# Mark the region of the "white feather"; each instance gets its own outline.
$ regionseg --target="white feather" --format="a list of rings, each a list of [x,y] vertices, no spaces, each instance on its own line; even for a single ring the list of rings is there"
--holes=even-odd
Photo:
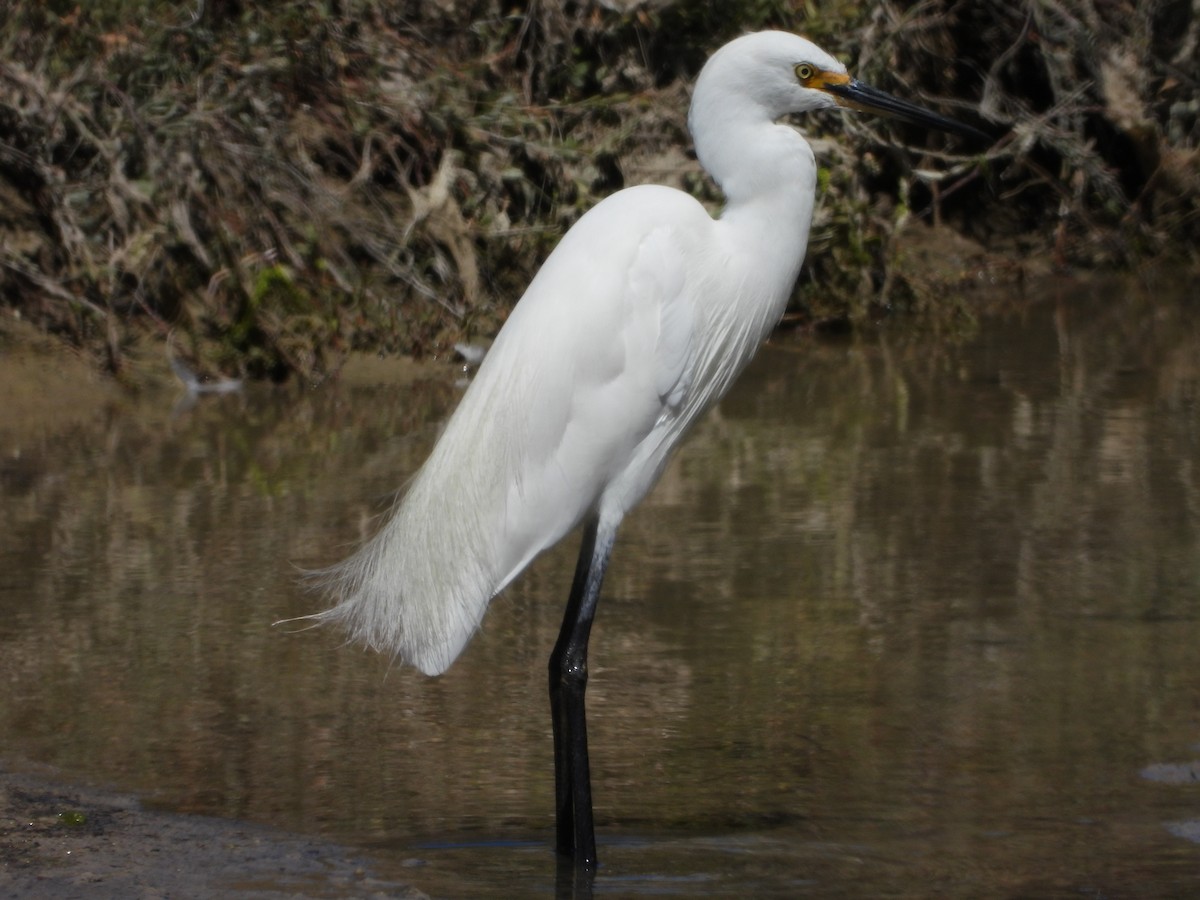
[[[477,628],[491,599],[535,558],[593,513],[614,526],[650,490],[687,427],[728,388],[781,315],[802,261],[811,219],[816,170],[810,148],[794,130],[774,121],[785,113],[830,105],[825,95],[799,87],[791,69],[804,60],[841,72],[840,65],[801,37],[770,33],[737,40],[714,55],[698,81],[689,120],[699,158],[727,194],[728,206],[718,221],[685,193],[654,185],[625,189],[597,205],[570,230],[536,276],[498,336],[430,457],[382,530],[349,559],[321,573],[322,583],[339,601],[314,619],[342,624],[352,638],[434,675],[451,665]]]

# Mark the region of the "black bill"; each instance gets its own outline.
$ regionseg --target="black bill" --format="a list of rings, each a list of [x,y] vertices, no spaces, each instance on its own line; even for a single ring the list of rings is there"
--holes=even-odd
[[[936,129],[978,141],[990,143],[991,137],[980,130],[903,100],[854,79],[850,79],[843,83],[825,83],[822,88],[837,99],[839,105],[892,118],[915,125]]]

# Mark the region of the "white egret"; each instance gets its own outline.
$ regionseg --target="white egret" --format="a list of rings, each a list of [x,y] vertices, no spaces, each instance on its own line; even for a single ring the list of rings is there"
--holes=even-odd
[[[805,256],[818,172],[810,146],[796,130],[778,121],[786,115],[843,105],[973,137],[982,133],[861,84],[849,76],[842,64],[807,40],[786,32],[762,32],[737,38],[713,55],[698,77],[688,119],[697,157],[724,193],[727,205],[716,220],[691,195],[661,186],[638,186],[619,191],[591,209],[565,235],[514,308],[429,457],[381,531],[352,556],[322,574],[337,604],[312,618],[341,625],[357,640],[434,676],[450,666],[478,627],[489,601],[541,554],[582,523],[582,545],[560,635],[549,660],[555,752],[558,850],[589,871],[596,862],[584,710],[588,639],[604,573],[621,519],[647,494],[690,425],[727,390],[783,314]]]

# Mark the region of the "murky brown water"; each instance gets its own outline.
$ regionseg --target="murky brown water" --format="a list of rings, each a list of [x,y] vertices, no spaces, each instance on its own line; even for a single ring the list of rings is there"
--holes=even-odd
[[[975,336],[951,347],[884,329],[878,340],[833,343],[781,336],[688,442],[658,488],[622,530],[593,641],[589,712],[602,868],[595,891],[611,896],[1183,896],[1200,888],[1200,308],[1118,288],[1062,284],[1031,308],[981,318]],[[406,879],[434,897],[550,895],[554,889],[551,752],[544,670],[574,563],[574,541],[549,554],[493,605],[482,632],[448,675],[433,681],[342,645],[332,633],[287,634],[269,623],[313,609],[292,566],[328,563],[361,534],[424,456],[457,392],[449,381],[328,387],[310,392],[259,387],[173,412],[170,396],[108,408],[69,426],[27,428],[0,418],[0,756],[50,763],[78,776],[142,790],[166,808],[239,817],[370,845]]]

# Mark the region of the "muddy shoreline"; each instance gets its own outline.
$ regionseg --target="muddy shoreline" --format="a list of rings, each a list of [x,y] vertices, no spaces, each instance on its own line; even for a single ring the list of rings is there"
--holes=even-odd
[[[374,874],[371,861],[350,847],[235,820],[168,813],[149,809],[133,794],[71,783],[51,770],[20,771],[0,761],[0,897],[109,898],[184,896],[193,898],[344,897],[380,896],[414,898],[425,896],[409,886]]]

